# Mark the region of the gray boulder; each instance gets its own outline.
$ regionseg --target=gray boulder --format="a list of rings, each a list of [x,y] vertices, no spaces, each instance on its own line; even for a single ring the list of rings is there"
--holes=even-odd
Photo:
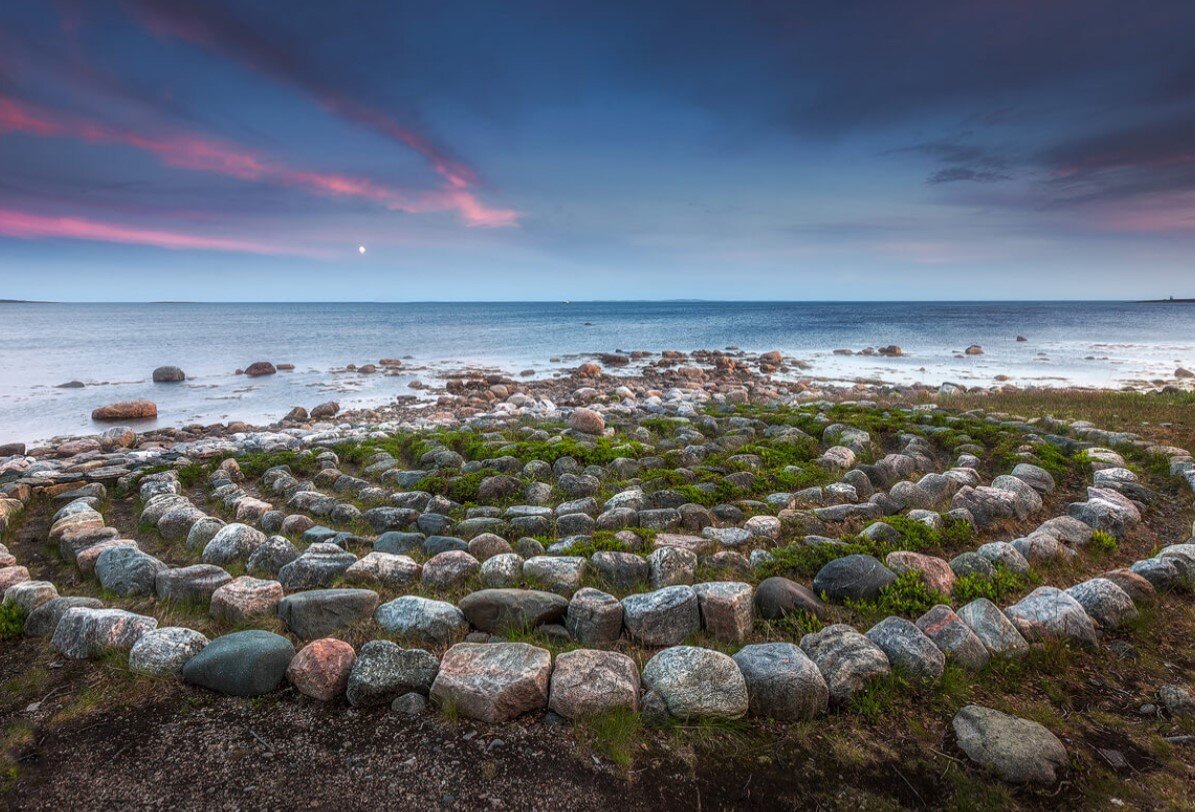
[[[531,629],[545,624],[558,623],[564,618],[569,608],[569,601],[558,594],[537,590],[511,589],[486,589],[471,593],[460,600],[459,607],[471,625],[484,632],[502,634],[516,630]]]
[[[646,593],[631,595],[622,600],[625,627],[629,636],[641,644],[649,646],[672,646],[680,644],[689,636],[700,630],[700,614],[697,595],[691,586],[677,585]]]
[[[746,680],[751,714],[787,722],[811,719],[826,711],[829,700],[829,689],[819,669],[798,646],[786,642],[746,645],[732,657]]]
[[[76,607],[70,608],[63,614],[54,631],[51,643],[53,649],[69,659],[86,659],[100,656],[111,651],[129,651],[143,634],[157,627],[156,618],[139,615],[120,609]]]
[[[802,611],[819,618],[824,617],[826,608],[813,592],[803,585],[779,576],[774,576],[761,581],[755,591],[754,599],[756,610],[760,617],[769,620],[777,620],[789,615]]]
[[[906,619],[890,616],[873,626],[865,636],[883,651],[891,665],[915,681],[922,682],[935,682],[940,678],[945,666],[945,655],[917,626]]]
[[[642,678],[645,687],[660,698],[671,716],[684,720],[704,718],[735,719],[745,715],[749,707],[748,688],[743,674],[734,660],[721,652],[690,646],[673,646],[653,655],[644,668]]]
[[[202,562],[223,566],[234,563],[247,561],[251,553],[267,539],[263,532],[244,524],[234,523],[220,528],[203,549]]]
[[[952,724],[959,746],[968,757],[1006,781],[1019,784],[1028,783],[1051,785],[1055,783],[1057,770],[1066,766],[1068,762],[1066,749],[1057,737],[1040,724],[976,705],[968,705],[961,709],[953,719]]]
[[[358,560],[355,555],[332,543],[323,542],[310,545],[297,559],[278,569],[278,580],[287,591],[311,589],[330,586],[348,570]]]
[[[142,635],[129,652],[129,668],[131,672],[160,677],[175,677],[180,675],[184,665],[207,646],[209,642],[208,638],[196,631],[180,627],[164,627],[151,630]]]
[[[804,635],[799,646],[817,666],[827,684],[832,701],[839,704],[847,702],[871,680],[889,675],[891,666],[884,652],[869,639],[849,625],[836,624],[826,627],[818,632]]]
[[[897,575],[877,559],[869,555],[853,554],[830,561],[819,570],[813,581],[813,590],[815,594],[836,602],[842,602],[846,600],[871,601],[878,597],[881,589],[893,583]]]
[[[292,633],[304,640],[311,640],[329,636],[371,616],[378,606],[379,596],[373,590],[337,588],[333,589],[316,589],[287,595],[278,604],[278,615]]]
[[[1103,628],[1115,629],[1137,618],[1138,612],[1129,594],[1110,579],[1102,577],[1097,577],[1068,588],[1065,593],[1076,600],[1083,608],[1087,615],[1096,620]]]
[[[578,643],[588,646],[608,646],[617,642],[622,632],[624,612],[622,603],[612,595],[593,588],[583,588],[574,593],[569,602],[565,624],[568,632]]]
[[[379,606],[375,614],[375,619],[382,628],[401,637],[436,645],[446,644],[468,633],[469,625],[463,613],[454,604],[411,595],[396,598]]]
[[[1098,635],[1092,620],[1079,602],[1069,595],[1054,587],[1039,587],[1015,604],[1006,609],[1005,613],[1025,638],[1032,641],[1050,638],[1063,639],[1069,638],[1093,645],[1098,642]]]
[[[425,695],[429,692],[439,670],[439,662],[434,655],[422,649],[404,649],[391,641],[373,640],[362,646],[350,673],[346,692],[349,703],[355,707],[387,704],[406,693],[415,692]]]
[[[948,659],[956,662],[968,671],[978,672],[986,666],[990,658],[990,653],[982,641],[971,629],[948,605],[936,605],[916,620],[916,625]]]
[[[191,566],[164,570],[157,573],[155,580],[155,591],[159,600],[167,602],[186,604],[208,605],[215,590],[232,580],[232,576],[220,567],[208,564],[199,564]]]
[[[960,619],[974,632],[990,653],[1008,656],[1020,656],[1027,652],[1029,647],[1023,636],[1008,618],[996,605],[986,598],[979,598],[958,609],[957,613]]]
[[[276,688],[284,679],[288,665],[295,654],[294,646],[284,637],[264,630],[252,629],[222,636],[215,639],[183,666],[182,675],[186,682],[228,695],[246,697],[258,696]]]
[[[39,637],[47,637],[53,634],[60,620],[69,609],[76,607],[94,609],[102,608],[103,603],[98,599],[88,597],[60,596],[38,606],[27,615],[24,622],[23,632],[26,636]]]
[[[300,558],[300,552],[291,541],[282,536],[275,535],[268,538],[249,555],[247,566],[247,571],[252,574],[276,578],[282,568]]]
[[[134,547],[118,546],[103,550],[96,560],[95,573],[103,588],[115,594],[123,597],[146,596],[154,594],[156,576],[167,569],[166,564]]]

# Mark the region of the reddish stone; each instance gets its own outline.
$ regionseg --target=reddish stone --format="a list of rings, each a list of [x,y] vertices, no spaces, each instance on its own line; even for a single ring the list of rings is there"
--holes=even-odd
[[[92,419],[98,421],[110,421],[151,418],[156,418],[158,413],[156,404],[147,400],[137,400],[111,404],[97,408],[91,414]]]
[[[313,641],[300,650],[292,660],[287,670],[287,678],[300,693],[322,701],[332,700],[344,692],[356,657],[353,647],[346,642],[333,638],[324,638]]]

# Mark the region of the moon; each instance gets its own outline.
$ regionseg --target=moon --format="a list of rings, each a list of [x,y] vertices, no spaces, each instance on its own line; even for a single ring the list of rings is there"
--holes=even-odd
[[[366,253],[366,247],[363,245],[359,245],[357,251],[358,249],[359,254],[363,254],[362,255]]]

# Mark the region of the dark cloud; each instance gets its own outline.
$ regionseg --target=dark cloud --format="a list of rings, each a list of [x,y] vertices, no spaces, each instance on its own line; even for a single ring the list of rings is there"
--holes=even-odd
[[[939,170],[930,175],[926,182],[930,184],[939,184],[970,181],[990,183],[1005,180],[1011,180],[1013,176],[989,170],[976,169],[965,167],[952,167]]]

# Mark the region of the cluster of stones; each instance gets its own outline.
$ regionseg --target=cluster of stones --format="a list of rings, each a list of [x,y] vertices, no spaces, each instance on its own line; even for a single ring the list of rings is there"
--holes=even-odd
[[[1141,505],[1154,499],[1114,450],[1087,446],[1094,479],[1085,499],[1021,539],[989,542],[948,562],[912,551],[836,558],[815,575],[812,590],[788,580],[697,582],[701,563],[747,575],[767,561],[785,523],[825,524],[860,517],[874,520],[864,535],[900,534],[881,517],[899,514],[936,526],[944,515],[982,527],[1035,515],[1055,485],[1049,473],[1027,461],[982,486],[975,446],[940,474],[927,438],[902,434],[900,451],[868,464],[857,459],[872,446],[867,432],[837,423],[824,427],[817,465],[843,475],[838,483],[710,509],[686,502],[676,492],[629,487],[600,504],[594,496],[611,471],[624,478],[654,465],[652,458],[621,458],[608,467],[582,467],[570,458],[524,464],[512,456],[470,462],[444,446],[427,451],[411,471],[383,451],[364,461],[360,477],[344,473],[333,450],[319,450],[313,480],[301,481],[284,465],[265,471],[260,485],[280,498],[291,514],[246,491],[236,459],[227,459],[211,474],[209,496],[237,520],[212,517],[187,499],[173,471],[140,477],[141,522],[200,556],[202,563],[171,569],[108,526],[96,509],[105,492],[98,481],[75,493],[55,515],[49,536],[64,556],[119,596],[155,595],[160,601],[207,605],[213,617],[235,626],[275,614],[305,646],[297,652],[289,639],[259,629],[214,638],[82,598],[60,597],[52,584],[31,581],[12,560],[0,572],[6,602],[23,607],[27,633],[51,637],[51,645],[66,657],[89,658],[113,649],[129,651],[130,668],[245,697],[272,690],[285,678],[308,696],[419,711],[430,701],[492,723],[546,707],[569,719],[618,708],[677,718],[763,716],[784,720],[806,719],[847,702],[870,682],[896,669],[916,681],[937,681],[948,658],[978,670],[994,655],[1017,656],[1038,640],[1060,638],[1096,643],[1099,628],[1115,628],[1136,616],[1136,604],[1195,580],[1195,544],[1169,545],[1154,557],[1062,590],[1043,586],[1004,610],[982,598],[960,608],[938,605],[915,621],[890,616],[864,632],[840,623],[790,642],[745,645],[734,657],[684,643],[700,630],[727,644],[747,641],[757,618],[774,619],[799,610],[824,615],[822,601],[872,600],[902,572],[918,571],[930,587],[949,595],[954,578],[1004,567],[1025,573],[1033,563],[1076,554],[1098,529],[1119,536],[1141,519]],[[498,470],[480,484],[482,501],[525,497],[525,505],[463,508],[441,495],[401,489],[443,470],[468,472]],[[630,551],[645,543],[630,527],[657,530],[651,555],[608,551],[570,556],[597,530],[614,531]],[[383,630],[422,648],[376,639],[357,650],[333,635],[371,616]],[[502,636],[526,628],[589,647],[559,655]],[[377,590],[447,589],[482,584],[455,604],[408,593],[383,603]],[[700,431],[681,427],[674,436],[681,463],[697,464],[705,452]],[[577,407],[569,413],[572,432],[600,435],[606,419],[599,411]],[[970,708],[954,724],[969,735],[1006,721]],[[631,657],[606,649],[624,638],[657,651],[640,671]],[[1149,448],[1170,458],[1171,470],[1195,486],[1195,466],[1182,450]],[[0,503],[0,523],[19,513],[30,486],[19,482]],[[339,525],[364,522],[378,535],[370,539],[316,524],[307,514]],[[1111,445],[1136,440],[1073,424],[1071,433]],[[650,587],[621,597],[581,585],[591,571],[622,592]],[[756,428],[746,419],[729,418],[730,437],[750,437]],[[781,425],[764,430],[770,439],[807,434]],[[835,545],[835,539],[809,533],[799,544]],[[719,430],[713,419],[692,413],[693,425]],[[564,536],[546,550],[532,535]],[[250,574],[235,578],[224,568],[235,564]],[[307,545],[301,552],[287,537],[301,534]],[[1048,442],[1074,443],[1070,436],[1050,435]],[[349,547],[370,547],[360,559]]]

